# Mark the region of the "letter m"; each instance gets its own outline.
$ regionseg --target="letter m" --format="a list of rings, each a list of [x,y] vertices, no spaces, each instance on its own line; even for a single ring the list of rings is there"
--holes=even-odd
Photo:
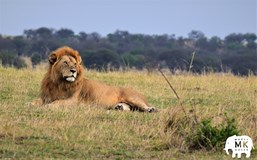
[[[241,142],[240,140],[238,144],[236,140],[235,142],[235,148],[239,148],[237,147],[241,148]]]

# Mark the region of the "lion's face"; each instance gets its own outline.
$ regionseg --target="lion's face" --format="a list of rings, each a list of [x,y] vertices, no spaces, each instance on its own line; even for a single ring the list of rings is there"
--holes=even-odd
[[[55,71],[56,71],[58,75],[59,73],[59,78],[60,78],[69,82],[74,82],[76,80],[79,69],[78,68],[77,63],[75,59],[76,58],[74,58],[70,56],[63,56],[57,63],[55,66]]]
[[[50,54],[49,59],[51,70],[52,78],[53,76],[55,80],[62,81],[70,82],[70,83],[74,82],[79,78],[81,77],[82,71],[81,62],[81,58],[76,51],[72,50],[66,50],[68,49],[64,50],[57,50],[57,51]]]

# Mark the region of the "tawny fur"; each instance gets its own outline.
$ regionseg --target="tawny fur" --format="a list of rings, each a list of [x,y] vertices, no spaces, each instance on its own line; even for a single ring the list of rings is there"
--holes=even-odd
[[[36,104],[48,105],[57,107],[60,106],[65,106],[69,105],[73,106],[82,103],[88,104],[92,103],[100,105],[108,108],[112,108],[119,103],[124,103],[141,111],[146,111],[151,112],[155,110],[147,101],[145,97],[137,92],[133,90],[127,88],[123,88],[111,86],[106,85],[98,82],[83,78],[83,68],[81,58],[78,52],[68,47],[62,47],[53,52],[49,55],[49,59],[50,67],[43,80],[41,86],[40,96],[40,100],[35,101]],[[69,75],[70,70],[76,71],[77,75],[74,82],[70,82],[65,79],[66,74]]]

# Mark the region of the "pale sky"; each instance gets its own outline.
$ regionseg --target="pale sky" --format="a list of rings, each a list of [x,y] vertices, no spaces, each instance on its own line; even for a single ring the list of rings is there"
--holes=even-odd
[[[223,38],[231,33],[256,33],[257,19],[257,7],[256,0],[40,0],[0,0],[0,34],[5,35],[22,35],[25,29],[36,29],[40,27],[46,27],[56,29],[66,28],[71,29],[77,34],[81,31],[88,33],[97,32],[105,37],[108,33],[112,33],[118,30],[125,30],[131,33],[140,33],[152,35],[157,34],[166,34],[187,37],[189,32],[196,30],[202,31],[207,37],[216,36]]]

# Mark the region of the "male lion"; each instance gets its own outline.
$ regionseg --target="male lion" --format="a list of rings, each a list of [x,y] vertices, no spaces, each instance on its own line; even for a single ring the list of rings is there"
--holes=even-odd
[[[82,60],[78,52],[68,47],[62,47],[51,53],[48,58],[50,65],[49,69],[44,78],[41,85],[40,98],[33,103],[39,105],[58,106],[66,106],[77,105],[81,103],[92,103],[107,107],[112,108],[123,110],[137,110],[147,112],[154,112],[155,108],[149,105],[145,97],[137,92],[130,89],[110,86],[91,80],[83,78],[83,71]]]

